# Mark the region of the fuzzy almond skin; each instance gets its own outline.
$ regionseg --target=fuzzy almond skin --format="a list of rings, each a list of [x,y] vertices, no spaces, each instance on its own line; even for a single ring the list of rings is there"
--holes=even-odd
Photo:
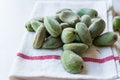
[[[70,43],[75,40],[76,36],[76,32],[74,28],[66,28],[62,31],[61,38],[63,43]]]
[[[59,17],[61,20],[62,21],[65,23],[67,23],[73,27],[74,27],[74,25],[78,22],[80,22],[79,16],[73,12],[71,11],[64,11],[60,13],[59,16]]]
[[[88,15],[83,15],[82,17],[81,15],[80,21],[86,24],[87,27],[89,27],[91,23],[91,17]]]
[[[31,22],[29,21],[25,24],[25,29],[26,27],[27,31],[32,32],[34,32],[34,30],[31,25]]]
[[[83,62],[82,58],[73,52],[69,50],[65,50],[65,52],[64,50],[61,56],[61,62],[65,70],[70,73],[74,74],[78,74],[82,72],[83,68]]]
[[[87,27],[84,23],[80,22],[76,24],[76,30],[78,34],[78,35],[83,43],[89,45],[89,46],[92,45],[92,38],[89,31]]]
[[[105,21],[102,19],[98,19],[92,23],[89,27],[89,30],[91,34],[92,38],[93,39],[100,35],[104,30],[105,28]]]
[[[94,18],[98,16],[98,12],[94,9],[86,8],[82,8],[78,10],[77,13],[80,17],[84,15],[88,15],[92,18]]]
[[[42,22],[38,22],[40,21],[33,19],[35,20],[31,20],[31,25],[34,31],[37,31],[38,27],[42,24]]]
[[[63,8],[65,9],[61,9],[56,12],[56,14],[59,14],[64,11],[73,11],[71,9]]]
[[[56,16],[51,16],[60,23],[62,23],[62,22],[59,17],[59,14],[54,15]]]
[[[61,23],[60,26],[62,29],[69,28],[71,26],[67,23]]]
[[[114,16],[113,23],[113,29],[116,31],[120,31],[120,16],[116,16],[115,18]]]
[[[98,12],[94,9],[86,8],[82,8],[83,9],[79,9],[77,12],[77,13],[80,17],[84,15],[88,15],[92,18],[94,18],[98,16]]]
[[[59,23],[53,18],[51,17],[45,17],[44,20],[44,24],[46,29],[50,35],[54,37],[58,37],[61,33],[62,30]]]
[[[91,20],[91,24],[100,19],[101,18],[92,18]]]
[[[57,38],[55,37],[49,36],[43,43],[43,44],[42,48],[49,49],[55,49],[61,47],[63,44],[60,38],[58,36]]]
[[[113,32],[107,32],[103,34],[94,39],[93,44],[97,46],[111,46],[116,42],[118,38],[117,34],[116,34]]]
[[[70,50],[78,54],[79,55],[84,52],[88,49],[88,46],[86,44],[80,43],[71,43],[67,44],[64,44],[63,47],[64,50]]]
[[[43,41],[45,40],[46,32],[45,26],[42,24],[41,23],[40,28],[39,26],[35,34],[35,36],[33,42],[33,47],[37,49],[42,47]]]

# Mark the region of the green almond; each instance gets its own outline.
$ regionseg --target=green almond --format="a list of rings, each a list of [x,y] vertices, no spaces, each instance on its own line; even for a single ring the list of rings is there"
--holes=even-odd
[[[45,27],[42,23],[38,28],[35,34],[33,42],[33,47],[36,48],[41,48],[44,40],[45,40],[46,32],[46,31]]]
[[[98,19],[92,23],[89,27],[89,30],[93,39],[100,35],[104,30],[105,28],[105,21],[102,19]]]
[[[116,31],[120,31],[120,16],[117,16],[113,18],[113,29]]]
[[[80,18],[81,22],[85,23],[87,27],[89,27],[91,23],[91,17],[88,15],[84,15]]]
[[[70,25],[74,27],[74,25],[78,22],[80,22],[79,16],[73,12],[69,11],[64,11],[60,13],[59,16],[59,17],[61,20],[62,21],[69,24]]]
[[[38,27],[43,23],[41,22],[40,22],[37,20],[31,20],[31,25],[34,31],[37,31]]]
[[[54,37],[58,37],[61,33],[62,30],[59,23],[53,18],[51,17],[45,17],[44,20],[44,24],[46,29],[50,35]]]
[[[69,50],[65,50],[65,52],[64,50],[61,56],[61,62],[65,70],[70,73],[74,74],[78,74],[82,72],[83,68],[83,62],[82,58],[73,52]]]
[[[42,48],[49,49],[55,49],[61,47],[63,44],[60,38],[58,36],[58,38],[50,36],[43,42],[43,44]]]
[[[84,15],[88,15],[92,18],[94,18],[98,16],[98,12],[94,9],[88,8],[82,8],[78,10],[77,9],[77,13],[80,17]]]
[[[118,39],[117,33],[116,35],[114,32],[107,32],[99,36],[94,39],[93,44],[97,46],[112,46]]]
[[[89,46],[92,45],[92,38],[90,33],[87,27],[84,23],[80,22],[76,24],[76,30],[78,34],[78,35],[83,43],[89,45]]]
[[[71,43],[67,44],[64,44],[63,47],[64,50],[70,50],[78,54],[79,55],[84,52],[88,49],[88,46],[86,44],[80,43]]]
[[[63,8],[65,9],[61,9],[56,12],[56,14],[59,14],[64,11],[73,11],[71,9]]]
[[[30,32],[34,32],[34,30],[31,25],[31,22],[29,21],[25,24],[25,28]]]
[[[75,40],[76,36],[76,32],[74,28],[66,28],[64,29],[63,30],[61,36],[61,38],[64,44],[65,43],[69,43]]]

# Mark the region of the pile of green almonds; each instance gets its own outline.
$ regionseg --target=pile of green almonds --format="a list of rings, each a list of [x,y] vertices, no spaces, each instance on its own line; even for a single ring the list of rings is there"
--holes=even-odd
[[[61,47],[63,48],[63,52],[61,56],[61,62],[65,70],[70,73],[76,74],[81,73],[81,72],[83,69],[83,61],[81,57],[80,58],[80,54],[85,52],[91,45],[100,46],[110,46],[114,44],[117,40],[117,35],[113,32],[107,32],[103,34],[101,33],[104,31],[105,27],[105,22],[103,19],[99,18],[98,17],[98,13],[96,10],[87,8],[82,8],[75,12],[74,12],[70,9],[66,9],[58,10],[55,15],[56,16],[52,16],[41,18],[39,18],[33,19],[27,22],[25,26],[28,31],[32,32],[36,32],[34,38],[33,43],[33,47],[39,49],[39,48],[48,49],[56,49]]]

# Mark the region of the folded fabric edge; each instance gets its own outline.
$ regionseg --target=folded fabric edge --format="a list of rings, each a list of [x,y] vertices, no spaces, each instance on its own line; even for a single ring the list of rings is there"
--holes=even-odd
[[[81,79],[86,80],[114,80],[118,78],[118,76],[116,75],[111,76],[107,77],[103,77],[105,78],[101,77],[89,76],[84,77],[86,76],[82,77],[76,78],[70,78],[64,77],[65,78],[61,77],[60,77],[46,76],[48,77],[44,76],[22,76],[12,75],[14,76],[10,76],[10,80],[38,80],[36,79],[43,80],[83,80]]]
[[[109,31],[113,31],[112,23],[113,17],[115,14],[112,3],[112,0],[109,0],[110,6],[109,4],[109,9],[107,13],[107,18],[108,16],[107,20],[108,18],[108,22],[109,26],[108,24],[109,30]],[[115,61],[116,65],[116,70],[118,75],[117,75],[119,78],[120,80],[120,60],[119,51],[117,51],[117,47],[116,44],[112,46],[113,55],[116,57],[118,57],[118,60]],[[117,44],[120,44],[118,42],[117,40]],[[106,1],[106,3],[107,3],[107,2]],[[119,37],[119,36],[118,35],[118,37]]]

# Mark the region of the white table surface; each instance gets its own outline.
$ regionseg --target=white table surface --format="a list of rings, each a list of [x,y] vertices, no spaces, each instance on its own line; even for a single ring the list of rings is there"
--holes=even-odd
[[[22,39],[23,34],[25,29],[24,26],[25,22],[29,19],[30,15],[31,12],[34,4],[36,0],[0,0],[0,80],[9,80],[8,75],[9,72],[14,59],[16,55],[16,53]]]

